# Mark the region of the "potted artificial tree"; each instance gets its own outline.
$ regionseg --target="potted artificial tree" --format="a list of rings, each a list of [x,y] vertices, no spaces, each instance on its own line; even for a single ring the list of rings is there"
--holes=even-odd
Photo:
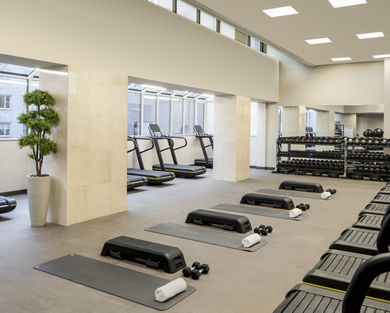
[[[26,126],[29,130],[28,134],[20,138],[18,142],[20,148],[30,147],[31,151],[29,155],[35,162],[35,166],[36,174],[27,176],[27,188],[31,226],[45,226],[50,196],[51,178],[48,174],[42,174],[43,161],[45,156],[57,152],[57,144],[49,137],[53,126],[58,124],[59,120],[58,114],[52,108],[55,103],[53,96],[48,91],[36,90],[35,91],[24,94],[24,101],[27,107],[26,113],[22,113],[18,118],[19,122]]]

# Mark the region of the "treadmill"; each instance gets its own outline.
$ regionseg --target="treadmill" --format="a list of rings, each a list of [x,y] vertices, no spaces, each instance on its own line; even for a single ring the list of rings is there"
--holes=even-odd
[[[198,138],[199,139],[202,150],[204,157],[204,158],[199,159],[195,159],[195,165],[204,166],[208,168],[213,168],[213,158],[208,157],[207,150],[208,146],[209,148],[210,146],[213,151],[213,136],[209,134],[205,134],[203,128],[199,125],[195,125],[194,128],[195,134],[197,139]],[[208,139],[209,140],[209,144],[205,143],[204,139]]]
[[[187,146],[187,141],[185,137],[173,136],[169,136],[163,135],[158,125],[156,124],[149,124],[149,130],[151,134],[151,139],[153,140],[156,150],[159,162],[159,164],[153,165],[153,170],[160,171],[165,171],[172,172],[178,177],[189,178],[193,178],[206,172],[206,168],[202,166],[180,165],[178,164],[176,156],[175,151]],[[170,150],[171,156],[172,156],[173,164],[168,164],[166,162],[165,164],[161,153],[167,150]],[[174,138],[180,139],[184,140],[184,144],[178,147],[174,147]],[[161,149],[159,143],[162,140],[166,140],[168,143],[168,147]]]
[[[148,181],[147,178],[138,176],[132,175],[127,174],[127,191],[134,189],[134,188],[146,185]]]
[[[127,174],[138,177],[143,177],[147,178],[147,183],[152,185],[156,185],[161,184],[165,182],[173,180],[175,178],[175,174],[171,172],[160,171],[152,170],[146,170],[142,158],[142,153],[154,149],[154,143],[151,138],[141,137],[136,137],[128,136],[128,141],[131,141],[134,145],[134,147],[126,152],[129,153],[135,151],[138,162],[140,169],[132,168],[127,168]],[[138,140],[146,140],[150,141],[152,145],[144,150],[140,150],[140,148],[138,144]]]
[[[6,213],[10,212],[15,209],[17,204],[15,199],[10,198],[6,197],[0,196],[0,214]]]

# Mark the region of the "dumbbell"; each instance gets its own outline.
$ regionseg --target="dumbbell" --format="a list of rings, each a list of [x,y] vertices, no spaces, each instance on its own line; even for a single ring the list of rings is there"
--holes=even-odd
[[[267,229],[264,227],[256,227],[254,230],[254,232],[260,235],[267,236],[268,232],[269,233],[268,229]]]
[[[210,269],[209,265],[205,264],[203,264],[198,267],[198,268],[191,271],[191,278],[195,280],[198,280],[201,275],[204,274],[208,274],[210,270]]]
[[[297,205],[296,208],[298,208],[302,210],[302,211],[306,211],[306,210],[310,209],[310,205],[309,204],[305,204],[301,203]]]
[[[183,275],[183,276],[188,277],[190,277],[192,272],[193,271],[199,268],[200,268],[201,264],[199,262],[195,262],[193,263],[191,268],[189,267],[184,267],[182,271]]]
[[[328,192],[332,194],[332,195],[336,193],[338,191],[335,189],[327,189],[326,192]]]

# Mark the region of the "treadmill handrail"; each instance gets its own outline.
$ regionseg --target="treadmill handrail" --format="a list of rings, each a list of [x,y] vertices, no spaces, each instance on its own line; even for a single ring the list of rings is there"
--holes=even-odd
[[[362,264],[358,268],[353,276],[343,300],[342,309],[342,313],[360,313],[361,307],[362,305],[368,290],[373,280],[381,274],[390,271],[390,253],[386,253],[372,257]]]
[[[187,146],[188,142],[186,138],[185,137],[177,136],[169,136],[167,137],[171,139],[173,138],[180,139],[184,140],[184,144],[181,146],[174,148],[174,143],[172,139],[172,147],[174,151],[175,149],[175,151],[183,148]]]
[[[132,152],[136,150],[136,142],[134,138],[129,136],[127,137],[127,141],[131,141],[133,143],[134,147],[132,149],[128,150],[127,149],[127,153],[128,153]]]
[[[155,145],[153,139],[152,139],[148,137],[135,137],[135,140],[145,140],[150,141],[151,145],[150,147],[143,150],[138,151],[141,153],[141,154],[145,152],[149,151],[153,149]]]

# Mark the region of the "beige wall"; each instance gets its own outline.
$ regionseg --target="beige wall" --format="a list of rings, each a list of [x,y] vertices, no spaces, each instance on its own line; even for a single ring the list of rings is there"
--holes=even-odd
[[[356,133],[360,135],[361,136],[363,136],[363,132],[367,129],[375,130],[373,129],[378,128],[384,129],[384,114],[382,113],[380,114],[357,114],[356,119],[356,124],[357,122],[356,129]]]
[[[385,62],[384,81],[385,81],[384,98],[384,113],[385,111],[384,120],[384,129],[385,133],[384,136],[388,138],[390,137],[390,59],[387,59],[383,62]]]
[[[280,105],[303,106],[312,107],[326,105],[370,105],[383,104],[384,100],[384,83],[383,78],[384,66],[382,61],[362,63],[343,64],[313,67],[309,67],[285,55],[272,47],[268,47],[268,54],[280,60]]]
[[[28,157],[29,150],[25,148],[21,150],[18,146],[17,140],[10,140],[0,139],[0,170],[1,168],[0,177],[0,193],[26,189],[26,176],[35,172],[34,161]],[[46,168],[46,160],[43,167]]]
[[[2,1],[1,10],[8,13],[2,16],[2,25],[13,25],[2,33],[2,41],[8,43],[0,47],[0,53],[69,65],[101,70],[141,78],[231,94],[239,94],[259,99],[278,101],[278,61],[175,14],[143,0],[118,0],[114,2],[107,0],[43,0],[36,2],[25,0],[9,1]],[[26,36],[30,29],[34,35]]]

